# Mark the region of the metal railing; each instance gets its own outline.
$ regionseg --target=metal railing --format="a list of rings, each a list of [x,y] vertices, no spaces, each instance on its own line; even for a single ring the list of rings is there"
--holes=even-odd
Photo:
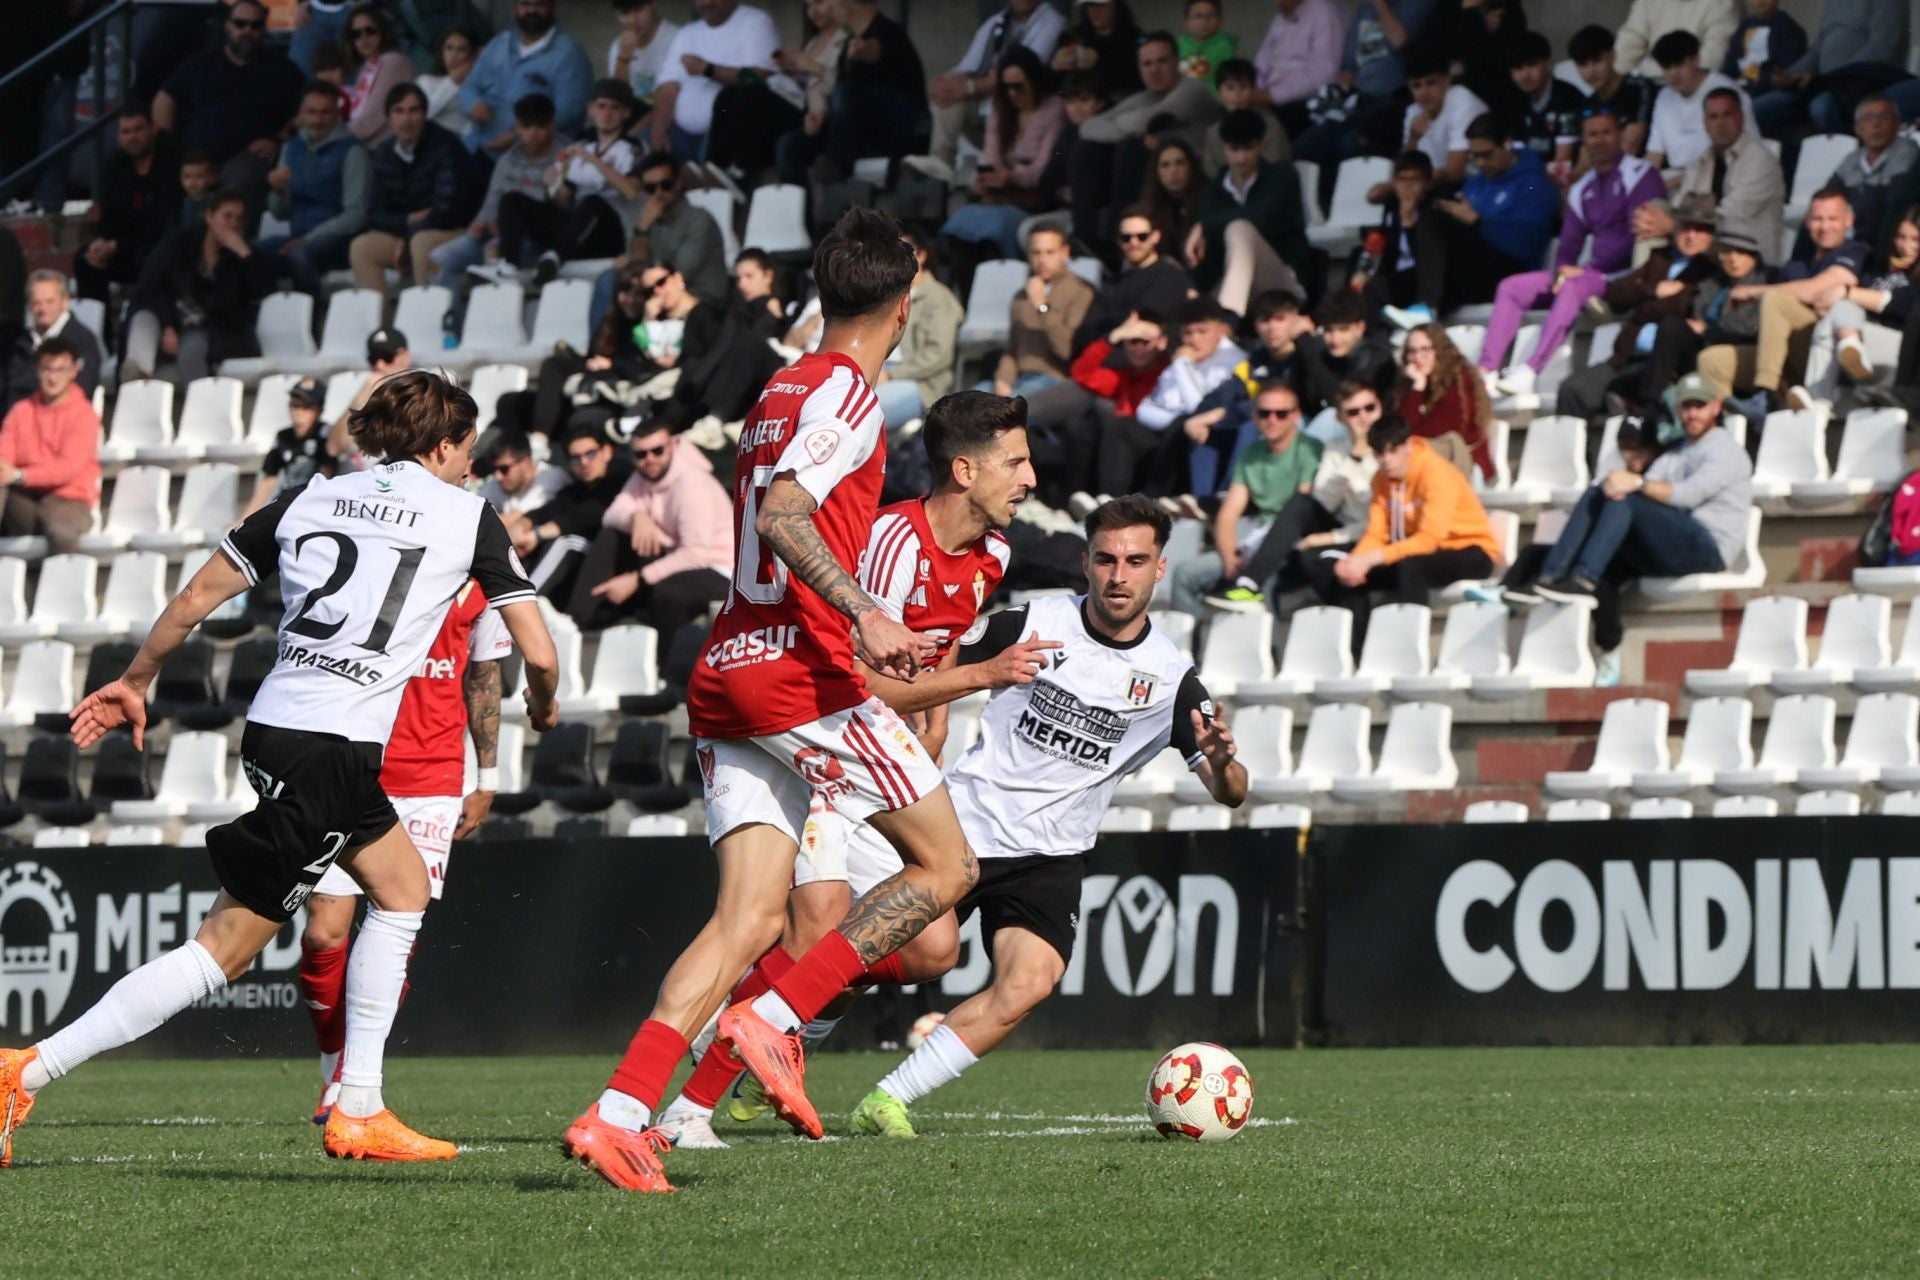
[[[80,40],[91,41],[89,64],[92,74],[92,119],[80,124],[77,118],[73,129],[26,164],[0,178],[0,203],[28,194],[42,173],[51,166],[66,162],[71,153],[115,123],[116,116],[132,87],[133,16],[139,0],[114,0],[0,80],[0,92],[29,79],[41,67]],[[117,95],[109,95],[108,38],[112,23],[119,22]],[[110,147],[96,147],[95,188],[96,194],[104,183]],[[44,3],[48,0],[24,0],[30,3]]]

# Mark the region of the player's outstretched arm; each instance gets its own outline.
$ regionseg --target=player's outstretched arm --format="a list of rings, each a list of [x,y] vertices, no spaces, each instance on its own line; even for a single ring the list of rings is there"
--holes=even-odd
[[[523,660],[527,674],[525,697],[531,727],[543,733],[558,724],[557,691],[558,669],[557,650],[536,602],[524,600],[499,606],[498,612]]]
[[[164,663],[196,627],[218,607],[248,589],[248,579],[224,553],[212,555],[170,601],[150,630],[138,653],[122,676],[84,698],[70,713],[70,732],[76,744],[83,748],[93,745],[113,729],[129,723],[136,747],[144,747],[147,691]]]
[[[974,693],[1030,683],[1047,664],[1046,651],[1064,647],[1060,641],[1041,640],[1036,632],[991,657],[958,665],[943,664],[939,669],[909,684],[868,670],[863,671],[870,691],[893,709],[903,714],[934,709]]]
[[[453,837],[460,840],[473,833],[487,818],[498,787],[498,743],[502,682],[501,663],[496,659],[469,662],[463,685],[469,731],[474,747],[479,778],[475,790],[464,798],[461,817]]]
[[[1198,708],[1189,710],[1196,745],[1202,757],[1196,772],[1215,800],[1229,807],[1237,808],[1245,801],[1248,788],[1248,777],[1244,766],[1235,758],[1237,749],[1227,722],[1216,713],[1208,717]]]

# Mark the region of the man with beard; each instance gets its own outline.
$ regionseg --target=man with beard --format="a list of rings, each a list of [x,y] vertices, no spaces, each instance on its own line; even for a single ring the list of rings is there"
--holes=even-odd
[[[509,149],[515,141],[513,105],[528,94],[543,94],[554,102],[554,124],[558,134],[568,138],[582,130],[593,79],[593,65],[577,39],[556,25],[554,0],[516,0],[513,7],[514,30],[501,32],[485,45],[459,94],[458,103],[471,122],[463,140],[470,149],[496,153]]]
[[[157,131],[148,107],[130,103],[117,114],[117,150],[107,161],[105,185],[96,204],[99,214],[92,236],[75,255],[72,270],[79,296],[107,302],[111,284],[129,285],[137,278],[142,263],[177,220],[181,203],[178,153],[171,137]]]

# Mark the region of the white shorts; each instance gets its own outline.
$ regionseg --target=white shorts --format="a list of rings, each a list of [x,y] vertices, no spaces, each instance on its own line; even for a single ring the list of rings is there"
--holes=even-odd
[[[442,897],[453,834],[460,820],[464,797],[394,797],[391,801],[401,825],[420,854],[428,874],[431,897],[437,901]],[[339,863],[335,862],[324,873],[314,889],[314,893],[337,896],[358,896],[364,891]]]
[[[940,786],[943,774],[902,719],[876,697],[779,734],[731,740],[696,739],[696,758],[701,772],[710,840],[716,840],[742,826],[764,822],[800,843],[809,814],[811,796],[816,792],[848,819],[862,823],[871,813],[904,809]]]
[[[794,886],[824,882],[846,882],[855,900],[903,869],[905,864],[891,843],[866,823],[852,823],[818,799],[817,792],[796,860]]]

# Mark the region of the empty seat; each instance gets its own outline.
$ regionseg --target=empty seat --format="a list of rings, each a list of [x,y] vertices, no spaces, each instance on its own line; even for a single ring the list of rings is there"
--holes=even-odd
[[[1694,817],[1694,807],[1689,800],[1675,796],[1637,798],[1629,806],[1627,817],[1633,820],[1687,819]]]
[[[1394,604],[1381,605],[1373,610],[1357,670],[1350,676],[1329,676],[1314,682],[1313,697],[1329,700],[1364,699],[1386,691],[1399,677],[1425,677],[1430,667],[1431,610],[1424,604]]]
[[[36,849],[47,848],[87,848],[92,842],[91,834],[82,826],[48,827],[35,832],[32,839],[32,847]]]
[[[1699,594],[1752,589],[1766,585],[1766,567],[1760,553],[1761,510],[1757,507],[1750,508],[1746,536],[1733,564],[1723,571],[1698,573],[1669,578],[1641,578],[1637,590],[1647,599],[1658,602],[1683,600]]]
[[[1316,161],[1297,159],[1293,161],[1301,193],[1305,225],[1311,227],[1324,223],[1325,215],[1319,203],[1320,167]]]
[[[239,472],[236,466],[226,461],[195,464],[186,474],[171,528],[148,534],[136,534],[131,541],[134,548],[170,552],[217,544],[235,522],[239,512]]]
[[[1645,698],[1617,699],[1606,706],[1592,764],[1587,770],[1548,772],[1543,788],[1552,794],[1579,797],[1603,796],[1628,785],[1637,773],[1664,772],[1671,766],[1667,736],[1669,709],[1664,700]]]
[[[115,732],[102,739],[93,761],[89,786],[89,805],[97,811],[122,802],[143,802],[151,799],[154,794],[151,778],[152,753],[135,745],[129,733]]]
[[[143,635],[166,606],[166,558],[157,552],[136,551],[119,553],[111,562],[105,591],[97,614],[90,618],[59,623],[58,633],[61,638],[77,644],[87,644],[128,635]]]
[[[1852,673],[1850,683],[1859,691],[1895,691],[1920,682],[1920,611],[1910,604],[1899,653],[1890,666],[1874,667],[1857,666]],[[1858,589],[1860,571],[1856,571],[1855,584]]]
[[[577,627],[570,619],[553,611],[546,601],[541,600],[542,609],[554,642],[559,669],[556,696],[561,703],[578,705],[585,691],[581,670],[582,637]],[[521,695],[527,686],[524,666],[520,666],[510,687],[504,690],[502,717],[509,720],[525,720],[527,715],[526,705]]]
[[[1825,481],[1829,475],[1825,449],[1825,415],[1817,410],[1786,410],[1773,411],[1767,415],[1753,467],[1750,489],[1755,500],[1783,499],[1799,484]]]
[[[1757,793],[1793,784],[1802,768],[1826,768],[1835,765],[1836,752],[1834,742],[1836,707],[1832,698],[1819,694],[1786,696],[1775,701],[1756,766],[1716,771],[1712,787],[1723,794]]]
[[[1344,607],[1316,606],[1295,611],[1291,616],[1279,671],[1263,677],[1241,676],[1236,692],[1242,701],[1303,695],[1312,691],[1322,680],[1348,676],[1353,670],[1351,647],[1352,614]],[[1215,630],[1231,617],[1263,619],[1268,623],[1266,644],[1254,654],[1242,656],[1249,668],[1264,655],[1267,666],[1271,666],[1271,614],[1253,615],[1220,615],[1212,623]],[[1259,629],[1243,623],[1240,633],[1242,640]],[[1204,671],[1202,677],[1211,692],[1219,692]],[[1209,651],[1214,643],[1210,634]]]
[[[707,212],[714,220],[721,232],[725,262],[732,264],[738,259],[741,248],[735,228],[735,220],[737,204],[733,193],[723,188],[695,188],[684,191],[688,203]]]
[[[1856,793],[1840,791],[1814,791],[1799,796],[1795,805],[1795,816],[1801,817],[1814,816],[1857,816],[1862,810],[1861,797]]]
[[[125,824],[109,827],[102,844],[109,846],[125,846],[148,847],[159,846],[165,843],[164,829],[158,826],[146,824]]]
[[[1471,803],[1464,809],[1463,822],[1470,824],[1526,823],[1531,818],[1528,806],[1518,801],[1508,800],[1484,800]]]
[[[30,642],[22,647],[15,663],[12,682],[4,708],[0,708],[0,726],[17,727],[33,724],[36,716],[43,713],[64,714],[74,706],[73,677],[74,647],[64,641],[45,639]]]
[[[619,707],[621,697],[628,694],[643,695],[657,691],[660,681],[657,663],[658,634],[653,628],[639,625],[609,627],[601,632],[588,686],[582,695],[561,700],[561,713],[569,718],[613,711]]]
[[[1584,605],[1543,604],[1528,611],[1518,652],[1509,672],[1474,675],[1470,686],[1473,697],[1496,700],[1520,697],[1540,689],[1592,686],[1596,669],[1588,640],[1591,607]]]
[[[1596,326],[1589,336],[1589,345],[1587,355],[1587,363],[1589,367],[1603,362],[1611,356],[1623,325],[1621,321],[1610,321]]]
[[[1480,497],[1488,509],[1532,510],[1549,504],[1556,489],[1584,489],[1591,483],[1587,463],[1587,423],[1578,417],[1548,416],[1534,418],[1527,424],[1518,473],[1509,486],[1485,490]]]
[[[53,637],[63,626],[90,621],[98,614],[96,594],[98,563],[92,556],[73,554],[50,557],[43,562],[30,615],[25,621],[0,627],[0,642],[9,644],[37,637]]]
[[[16,802],[28,814],[57,826],[89,822],[96,812],[86,800],[81,786],[79,750],[69,738],[48,736],[36,739],[23,755]],[[103,741],[103,746],[115,736],[122,738],[131,746],[130,738],[121,733]]]
[[[1790,227],[1803,221],[1814,194],[1826,185],[1838,164],[1856,150],[1858,145],[1852,134],[1838,133],[1812,135],[1802,139],[1794,171],[1791,191],[1783,211],[1784,220]]]
[[[1905,409],[1863,407],[1852,410],[1844,421],[1836,464],[1827,480],[1795,483],[1790,496],[1796,504],[1815,505],[1853,500],[1888,491],[1900,483],[1907,471],[1905,448],[1908,415]]]
[[[577,813],[598,813],[610,807],[614,799],[612,793],[601,784],[594,767],[592,727],[586,724],[568,723],[559,725],[542,735],[534,750],[530,787],[541,799]]]
[[[1690,693],[1709,696],[1742,693],[1771,682],[1779,672],[1805,668],[1808,664],[1807,624],[1809,607],[1804,599],[1786,596],[1770,596],[1751,599],[1745,604],[1733,656],[1725,669],[1690,669],[1685,676],[1685,686]]]
[[[261,636],[241,643],[233,650],[224,691],[223,706],[237,718],[245,716],[261,684],[277,661],[278,641],[275,636]]]
[[[1370,773],[1333,777],[1331,789],[1337,798],[1362,801],[1397,792],[1416,790],[1444,790],[1458,783],[1458,767],[1450,748],[1451,708],[1444,704],[1416,702],[1393,706],[1378,760]]]
[[[324,424],[333,424],[347,413],[352,403],[371,376],[366,370],[350,369],[332,374],[327,380],[321,419]]]
[[[1486,328],[1484,323],[1456,323],[1446,326],[1446,335],[1460,353],[1463,359],[1471,363],[1477,361],[1484,347]]]
[[[290,425],[289,394],[291,387],[301,380],[302,374],[274,373],[259,379],[244,438],[228,445],[209,444],[206,450],[207,460],[256,464],[272,446],[277,432]]]
[[[256,380],[270,368],[284,367],[282,362],[308,357],[316,350],[312,336],[313,296],[304,292],[277,291],[262,299],[255,321],[255,331],[261,354],[256,357],[231,358],[221,363],[220,372],[223,377],[248,381]]]
[[[292,371],[294,377],[323,373],[343,367],[362,365],[366,359],[366,340],[380,325],[385,299],[382,291],[356,288],[329,294],[318,351],[313,356],[278,361],[278,367]],[[409,340],[417,348],[438,344],[438,322],[433,333],[409,334]]]
[[[228,739],[219,732],[186,732],[173,734],[164,754],[159,787],[151,800],[117,800],[112,803],[111,816],[120,822],[146,822],[184,817],[190,804],[226,799]]]
[[[202,377],[188,384],[174,439],[170,445],[143,448],[137,451],[140,459],[172,463],[203,458],[211,446],[231,447],[243,438],[242,406],[245,385],[235,377]]]
[[[664,665],[661,671],[661,682],[653,692],[623,694],[619,701],[619,710],[626,715],[658,715],[667,713],[685,701],[687,685],[705,647],[709,628],[703,623],[695,622],[680,628],[670,640]]]
[[[528,338],[522,320],[525,297],[523,287],[517,283],[495,283],[476,286],[470,291],[459,346],[449,354],[457,363],[465,365],[498,359],[510,359],[528,345]]]
[[[1507,637],[1509,615],[1505,605],[1482,601],[1464,601],[1448,608],[1439,654],[1430,673],[1395,676],[1391,690],[1397,698],[1428,699],[1469,689],[1476,676],[1503,676],[1510,671]]]
[[[1878,784],[1891,790],[1920,786],[1920,699],[1905,693],[1877,693],[1860,698],[1854,708],[1844,752],[1838,764],[1831,767],[1811,766],[1800,769],[1794,785],[1807,790],[1836,790]]]
[[[1194,656],[1193,642],[1197,621],[1193,615],[1173,610],[1156,610],[1151,611],[1150,618],[1152,626],[1189,658]]]
[[[1771,797],[1759,795],[1723,796],[1715,800],[1710,814],[1716,818],[1762,817],[1769,818],[1777,816],[1779,811],[1778,802]]]
[[[1029,273],[1027,263],[1015,260],[991,260],[980,264],[974,276],[968,296],[965,317],[958,337],[961,351],[977,351],[1003,344],[1009,332],[1011,303],[1024,286]]]
[[[1272,646],[1273,617],[1269,612],[1233,613],[1215,615],[1209,627],[1203,658],[1199,666],[1199,677],[1211,693],[1219,697],[1232,697],[1244,682],[1255,684],[1273,679]]]
[[[1852,594],[1834,599],[1828,607],[1817,656],[1804,668],[1775,670],[1771,682],[1775,693],[1815,692],[1850,683],[1856,670],[1879,670],[1889,665],[1891,601],[1881,595]]]
[[[508,392],[526,390],[529,380],[528,370],[524,366],[508,364],[485,364],[474,370],[469,380],[467,388],[479,411],[478,423],[481,430],[486,430],[493,422],[500,396]]]
[[[9,556],[0,556],[0,629],[24,623],[29,616],[25,593],[26,563],[20,558]]]
[[[186,729],[208,729],[220,727],[234,719],[222,709],[214,677],[215,651],[211,641],[195,636],[188,639],[171,655],[154,680],[149,707],[150,722],[178,719]],[[95,662],[101,655],[132,646],[99,645],[89,656],[86,693],[95,688]],[[122,662],[119,669],[100,672],[109,679],[117,678],[126,664]]]
[[[806,190],[800,186],[789,184],[767,184],[754,189],[751,197],[742,242],[772,255],[809,253],[813,247],[806,220]]]
[[[608,761],[605,783],[614,796],[644,810],[666,812],[682,807],[693,798],[687,789],[673,779],[672,773],[669,730],[665,722],[632,720],[623,723],[618,730]]]
[[[1308,228],[1309,239],[1315,247],[1337,252],[1358,241],[1361,231],[1378,224],[1379,208],[1369,202],[1368,196],[1373,186],[1391,181],[1391,161],[1383,157],[1369,156],[1350,156],[1342,160],[1336,174],[1330,207],[1324,222]]]
[[[1100,834],[1131,833],[1144,833],[1152,830],[1152,814],[1150,810],[1136,806],[1114,805],[1108,807],[1101,817],[1098,828]]]
[[[1274,783],[1292,772],[1292,732],[1294,716],[1291,708],[1275,705],[1256,705],[1237,710],[1231,722],[1238,754],[1237,758],[1247,772],[1249,793],[1258,799],[1273,794]],[[1174,798],[1181,803],[1209,803],[1212,797],[1196,772],[1184,771],[1173,787]],[[947,759],[955,758],[950,748]]]
[[[521,355],[529,360],[542,360],[553,354],[558,344],[565,343],[575,351],[588,351],[592,338],[590,320],[593,286],[592,281],[563,279],[550,282],[541,290],[536,304],[531,339]]]
[[[453,298],[449,289],[436,285],[406,287],[398,295],[392,324],[407,340],[411,349],[418,354],[440,349],[446,329],[446,318],[453,305]],[[365,341],[370,331],[361,335],[361,340],[351,362],[356,365],[365,363]]]
[[[1631,790],[1641,796],[1670,796],[1708,785],[1719,771],[1751,768],[1753,761],[1751,738],[1752,704],[1742,697],[1715,697],[1696,700],[1690,705],[1678,763],[1669,769],[1636,770],[1630,781]]]
[[[124,463],[132,460],[142,448],[163,448],[172,442],[174,391],[173,383],[159,379],[145,378],[122,383],[117,392],[108,437],[100,449],[101,461],[108,463]]]
[[[1120,801],[1143,800],[1171,795],[1179,782],[1190,774],[1185,762],[1176,751],[1168,747],[1155,754],[1138,770],[1119,779],[1112,794]]]
[[[539,805],[539,796],[529,789],[525,765],[527,729],[519,724],[504,722],[500,725],[497,755],[499,774],[499,787],[493,806],[494,813],[509,816],[527,812]]]
[[[1336,777],[1353,778],[1372,773],[1372,759],[1370,747],[1371,713],[1366,704],[1328,703],[1314,707],[1293,774],[1274,779],[1269,790],[1281,796],[1301,796],[1328,791]]]
[[[1190,832],[1228,830],[1232,825],[1232,814],[1230,810],[1218,804],[1177,805],[1170,811],[1165,829],[1170,832]]]
[[[689,821],[684,817],[667,814],[644,814],[630,818],[625,834],[631,838],[679,837],[689,834]]]
[[[1879,809],[1882,814],[1905,816],[1920,816],[1920,791],[1907,790],[1886,794]]]
[[[1311,826],[1311,811],[1302,805],[1287,803],[1268,803],[1259,805],[1250,811],[1248,824],[1251,829],[1298,829]]]
[[[1612,809],[1606,800],[1592,798],[1572,798],[1553,801],[1546,806],[1544,817],[1547,822],[1576,821],[1606,821],[1612,819]]]
[[[82,537],[78,543],[79,550],[95,555],[103,555],[128,548],[136,535],[151,535],[167,529],[171,523],[168,499],[170,476],[164,468],[156,466],[131,466],[122,470],[115,480],[113,490],[101,528]]]

